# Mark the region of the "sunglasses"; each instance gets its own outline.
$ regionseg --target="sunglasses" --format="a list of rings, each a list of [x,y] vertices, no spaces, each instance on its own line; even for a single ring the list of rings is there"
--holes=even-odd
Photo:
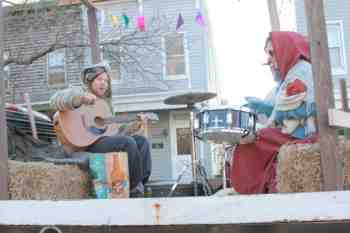
[[[271,66],[272,65],[272,61],[268,61],[264,63],[262,63],[262,65],[267,66]]]
[[[271,50],[268,51],[269,56],[273,57],[274,55],[273,51]]]

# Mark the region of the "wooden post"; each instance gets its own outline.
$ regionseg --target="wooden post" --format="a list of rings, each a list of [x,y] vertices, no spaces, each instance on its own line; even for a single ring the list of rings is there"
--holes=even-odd
[[[5,80],[4,82],[5,75],[3,71],[4,61],[3,62],[4,34],[3,15],[2,0],[0,0],[0,126],[1,124],[0,133],[0,200],[4,200],[9,199],[8,186],[8,154],[7,131],[6,112],[5,99]]]
[[[326,27],[324,13],[323,0],[305,0],[305,10],[307,18],[308,32],[310,43],[312,62],[312,66],[314,83],[316,104],[318,120],[318,125],[320,136],[321,160],[321,164],[323,179],[323,188],[325,191],[332,190],[343,190],[342,156],[340,152],[340,148],[338,142],[335,128],[328,125],[328,110],[334,108],[334,104],[333,85],[331,75],[329,52]]]
[[[267,0],[268,7],[270,19],[271,27],[272,31],[280,31],[280,24],[278,12],[277,7],[276,0]]]
[[[91,49],[92,59],[93,64],[100,62],[100,50],[98,40],[99,42],[98,36],[98,32],[97,27],[98,29],[96,13],[96,9],[95,7],[91,5],[92,6],[88,6],[87,14],[88,16],[88,20],[89,36]]]
[[[38,136],[36,127],[35,120],[32,110],[32,106],[30,101],[30,97],[28,93],[24,93],[24,100],[26,104],[28,113],[28,115],[31,127],[32,133],[33,138],[38,140],[39,139]]]

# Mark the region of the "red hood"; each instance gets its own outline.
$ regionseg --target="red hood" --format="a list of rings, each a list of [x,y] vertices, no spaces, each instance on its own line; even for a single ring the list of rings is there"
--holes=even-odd
[[[279,69],[280,69],[281,79],[284,80],[289,70],[297,63],[300,58],[302,58],[310,62],[310,52],[309,43],[306,37],[302,35],[295,32],[271,32],[272,47],[274,52]]]

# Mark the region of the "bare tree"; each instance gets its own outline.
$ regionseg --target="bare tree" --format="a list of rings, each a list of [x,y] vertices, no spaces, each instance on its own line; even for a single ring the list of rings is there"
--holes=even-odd
[[[5,31],[14,38],[20,38],[21,43],[15,43],[7,38],[6,49],[8,56],[3,65],[13,64],[27,66],[32,64],[41,59],[50,53],[63,48],[68,49],[71,54],[69,62],[79,62],[80,66],[86,63],[84,55],[86,55],[90,49],[88,29],[86,25],[77,23],[82,21],[79,5],[61,6],[51,1],[39,1],[41,2],[31,3],[25,2],[21,4],[13,4],[6,8],[6,12]],[[170,26],[170,21],[165,17],[153,17],[147,21],[147,29],[144,33],[133,27],[125,28],[123,24],[117,25],[109,25],[108,29],[100,32],[101,35],[99,45],[103,54],[103,58],[108,60],[114,66],[119,68],[118,72],[128,74],[128,78],[137,77],[141,77],[144,79],[155,79],[159,78],[162,71],[162,64],[154,64],[154,57],[162,57],[162,49],[161,38],[164,33],[171,32]]]
[[[77,6],[69,7],[63,7],[51,2],[44,2],[43,1],[36,3],[30,3],[26,2],[9,7],[6,8],[5,23],[5,30],[12,38],[5,38],[5,39],[19,38],[19,43],[13,43],[13,41],[7,41],[6,51],[9,55],[4,65],[8,65],[14,63],[18,65],[29,65],[53,51],[64,48],[79,49],[86,47],[86,43],[82,43],[81,35],[85,36],[81,27],[76,27],[76,20],[80,20],[80,16],[78,13]]]

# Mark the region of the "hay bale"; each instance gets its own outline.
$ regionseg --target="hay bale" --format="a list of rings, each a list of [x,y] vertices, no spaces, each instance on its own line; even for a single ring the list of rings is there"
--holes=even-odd
[[[322,190],[321,172],[320,146],[318,142],[314,144],[287,144],[282,146],[279,152],[276,173],[277,190],[279,193],[302,192],[316,192]],[[344,158],[344,189],[350,189],[350,143],[349,141],[345,143],[342,139],[339,145],[345,149]]]
[[[38,162],[22,162],[9,160],[9,187],[10,199],[17,200],[54,200],[77,199],[83,199],[88,197],[89,189],[89,178],[88,173],[83,171],[74,165],[56,165],[48,163]]]

